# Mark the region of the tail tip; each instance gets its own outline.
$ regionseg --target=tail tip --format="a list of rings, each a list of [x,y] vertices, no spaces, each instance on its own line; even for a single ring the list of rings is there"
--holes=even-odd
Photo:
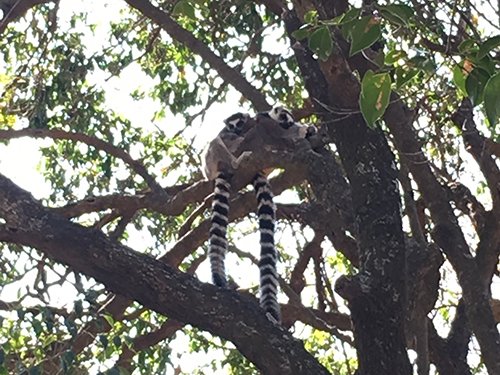
[[[212,276],[213,284],[220,287],[225,288],[227,287],[227,281],[224,276],[222,276],[218,274],[213,274]]]
[[[272,309],[268,309],[270,310],[266,311],[266,317],[273,323],[280,326],[281,320],[280,312],[276,310]]]

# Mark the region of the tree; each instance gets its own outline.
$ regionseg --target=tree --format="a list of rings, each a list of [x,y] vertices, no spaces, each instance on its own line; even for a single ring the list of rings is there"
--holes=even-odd
[[[4,373],[166,373],[182,373],[188,364],[175,355],[189,351],[210,353],[210,358],[197,364],[199,373],[266,374],[412,374],[445,374],[500,373],[498,262],[500,250],[500,146],[497,126],[500,113],[499,5],[473,1],[402,1],[394,4],[368,1],[355,5],[345,1],[171,1],[127,0],[87,6],[67,1],[2,1],[0,50],[2,57],[0,116],[0,138],[7,145],[15,138],[29,139],[21,146],[41,156],[39,171],[50,185],[50,193],[41,196],[34,185],[28,192],[4,174],[0,175],[0,228],[2,280],[0,370]],[[227,290],[199,281],[208,231],[207,210],[212,184],[200,178],[198,128],[217,134],[210,121],[219,103],[238,103],[241,108],[215,114],[219,121],[242,108],[251,113],[268,110],[274,102],[286,103],[299,121],[317,124],[320,134],[277,153],[263,147],[235,177],[231,208],[232,264],[229,272],[245,290]],[[265,167],[277,170],[271,182],[276,195],[287,191],[278,205],[283,320],[282,328],[272,323],[263,314],[253,296],[257,278],[254,257],[246,250],[254,247],[253,225],[247,218],[255,208],[253,193],[244,190],[252,173]],[[16,160],[2,158],[2,165],[16,166]],[[68,295],[65,306],[58,302],[61,292]]]

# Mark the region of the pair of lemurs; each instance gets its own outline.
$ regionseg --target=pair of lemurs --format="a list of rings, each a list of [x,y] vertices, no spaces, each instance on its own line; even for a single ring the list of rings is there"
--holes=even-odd
[[[230,189],[230,181],[233,174],[251,155],[252,151],[259,151],[251,148],[261,147],[265,145],[272,147],[281,142],[292,143],[301,138],[306,138],[315,133],[317,128],[311,126],[307,126],[296,123],[289,110],[279,106],[264,113],[260,113],[253,119],[247,114],[237,113],[224,120],[225,126],[215,139],[211,141],[205,152],[204,159],[204,174],[207,179],[215,181],[214,195],[212,209],[208,256],[210,261],[213,283],[218,286],[227,287],[224,261],[227,250],[227,240],[226,235],[228,220]],[[278,255],[274,243],[275,220],[276,210],[270,185],[264,173],[260,172],[253,177],[252,182],[257,200],[257,210],[259,225],[261,253],[259,262],[260,278],[260,305],[272,321],[280,322],[280,308],[277,300],[278,282],[278,276],[276,267]],[[255,131],[260,121],[264,119],[269,123],[265,126],[263,125]],[[239,150],[242,145],[250,149],[246,151]]]

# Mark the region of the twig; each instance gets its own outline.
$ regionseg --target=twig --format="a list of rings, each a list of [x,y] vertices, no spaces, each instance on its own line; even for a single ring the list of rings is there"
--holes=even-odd
[[[25,128],[18,130],[10,129],[4,130],[0,130],[0,139],[11,139],[23,137],[40,138],[50,138],[58,140],[69,140],[81,142],[100,150],[104,151],[113,156],[122,160],[132,168],[135,172],[141,176],[152,190],[158,192],[163,192],[162,188],[148,172],[144,165],[140,162],[132,158],[126,151],[100,139],[82,133],[70,132],[57,129],[39,129]]]

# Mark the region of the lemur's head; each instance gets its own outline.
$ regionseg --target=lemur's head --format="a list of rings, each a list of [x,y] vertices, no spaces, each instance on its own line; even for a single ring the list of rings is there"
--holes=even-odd
[[[238,112],[225,119],[224,122],[228,131],[239,135],[242,131],[245,124],[246,124],[250,117],[248,114]]]
[[[294,119],[290,111],[286,108],[282,106],[275,106],[269,111],[269,115],[272,119],[281,123],[294,123]]]

